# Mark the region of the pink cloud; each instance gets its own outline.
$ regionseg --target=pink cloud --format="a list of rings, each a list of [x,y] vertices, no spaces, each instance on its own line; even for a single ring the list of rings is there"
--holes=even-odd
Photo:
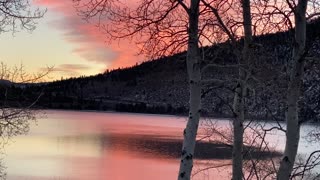
[[[139,61],[143,60],[141,56],[140,57],[136,56],[136,46],[126,41],[117,42],[111,45],[106,43],[106,36],[96,27],[94,23],[89,23],[85,21],[78,16],[76,11],[73,7],[72,1],[60,0],[35,0],[36,5],[44,6],[48,8],[49,13],[53,12],[61,17],[63,17],[56,20],[50,22],[49,25],[53,27],[58,29],[63,32],[63,36],[66,41],[75,45],[76,47],[73,52],[83,57],[88,61],[106,65],[106,68],[110,69],[114,68],[131,66],[135,64]]]
[[[53,76],[56,78],[61,78],[57,75],[61,75],[64,76],[64,75],[68,77],[77,77],[83,75],[83,71],[85,71],[91,69],[91,67],[87,65],[81,64],[60,64],[50,69],[49,76],[48,76],[50,80],[54,77],[51,76]],[[41,71],[45,72],[49,70],[46,68],[45,68],[40,68],[40,72]],[[58,72],[58,74],[55,73]],[[58,77],[55,77],[56,76]]]

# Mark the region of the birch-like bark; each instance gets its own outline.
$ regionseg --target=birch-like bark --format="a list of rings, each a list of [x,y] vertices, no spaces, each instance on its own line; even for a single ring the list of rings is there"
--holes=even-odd
[[[243,134],[244,132],[243,123],[245,119],[245,108],[244,99],[246,95],[246,79],[248,78],[248,74],[241,67],[239,70],[239,82],[236,88],[235,93],[233,107],[236,116],[233,122],[233,133],[234,139],[233,143],[232,162],[232,180],[241,180],[243,176],[243,157],[242,153],[243,149]],[[242,53],[242,57],[240,61],[240,65],[249,65],[250,61],[250,45],[252,42],[251,18],[250,0],[242,0],[243,15],[244,37],[244,47]]]
[[[189,79],[190,96],[189,103],[189,113],[187,125],[183,133],[184,137],[183,145],[181,155],[180,167],[178,176],[178,180],[189,180],[192,172],[194,152],[200,116],[201,102],[201,82],[200,65],[200,61],[201,57],[199,49],[198,25],[199,17],[199,0],[191,0],[190,4],[189,15],[188,41],[187,60],[187,68]]]
[[[299,0],[295,10],[295,38],[293,50],[293,61],[292,68],[290,74],[290,81],[288,86],[287,99],[287,106],[288,106],[286,114],[287,131],[286,132],[286,143],[283,157],[280,163],[280,166],[277,175],[277,180],[286,180],[290,179],[298,149],[300,134],[299,115],[299,111],[298,102],[300,95],[300,89],[302,84],[302,80],[304,72],[304,68],[305,58],[304,60],[305,53],[306,31],[306,18],[307,0]]]

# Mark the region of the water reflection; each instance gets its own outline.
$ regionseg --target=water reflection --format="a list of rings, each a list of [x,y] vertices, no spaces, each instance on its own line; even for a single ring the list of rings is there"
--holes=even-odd
[[[71,112],[57,111],[49,111],[46,119],[40,119],[37,126],[32,127],[30,133],[26,136],[17,136],[7,149],[7,155],[5,159],[9,179],[74,179],[85,180],[112,179],[170,179],[176,176],[177,166],[177,159],[172,159],[158,158],[157,155],[151,156],[144,156],[143,146],[137,135],[158,135],[165,134],[169,137],[176,137],[181,132],[181,128],[184,123],[184,119],[178,119],[174,117],[169,117],[145,116],[129,114],[122,115],[111,113]]]
[[[101,135],[87,136],[75,136],[59,137],[59,141],[61,141],[68,146],[71,144],[84,144],[89,143],[93,144],[101,149],[102,153],[104,149],[108,149],[109,151],[126,152],[139,156],[147,158],[170,158],[175,159],[180,158],[181,152],[182,143],[182,139],[173,138],[162,135],[158,135],[134,134],[117,134],[109,135],[99,134]],[[232,147],[228,145],[211,142],[205,142],[201,141],[196,143],[196,148],[194,158],[197,159],[231,159]],[[250,157],[263,159],[264,158],[268,158],[272,156],[280,156],[281,154],[277,152],[261,152],[257,149],[252,148]],[[73,152],[71,147],[66,147]],[[245,158],[249,158],[246,155]]]
[[[37,126],[33,126],[30,133],[26,136],[17,136],[7,149],[7,155],[5,159],[5,163],[7,167],[8,179],[28,179],[33,180],[38,179],[99,180],[103,179],[118,180],[122,180],[131,179],[135,180],[146,179],[160,180],[165,179],[175,179],[178,170],[182,139],[182,131],[185,124],[185,119],[172,116],[166,116],[131,114],[103,113],[86,112],[64,111],[48,111],[48,119],[40,119]],[[231,157],[231,147],[226,145],[204,142],[198,142],[196,149],[195,158],[197,162],[201,166],[207,166],[207,160],[213,159],[215,164],[229,162]],[[270,156],[270,154],[254,151],[252,156],[261,158]],[[222,177],[226,177],[227,170],[220,173]],[[200,175],[198,179],[203,179]],[[272,154],[276,156],[280,154]]]

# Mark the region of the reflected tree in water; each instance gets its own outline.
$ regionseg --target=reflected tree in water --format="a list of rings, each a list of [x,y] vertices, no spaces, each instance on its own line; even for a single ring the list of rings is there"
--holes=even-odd
[[[2,139],[0,144],[1,148],[5,145],[9,138],[17,135],[27,133],[29,129],[29,124],[30,120],[35,120],[35,111],[31,109],[36,101],[28,104],[22,97],[24,96],[23,92],[23,88],[27,83],[31,83],[41,79],[41,78],[48,73],[41,73],[32,75],[28,75],[24,70],[23,66],[10,68],[1,62],[0,67],[0,135]],[[6,32],[16,33],[17,31],[22,30],[32,31],[36,28],[37,20],[43,17],[46,11],[31,6],[31,1],[27,0],[4,0],[0,2],[0,31],[1,35]],[[1,163],[0,172],[0,178],[5,180],[5,168]],[[12,102],[16,100],[16,104]]]
[[[40,111],[35,108],[35,104],[41,96],[41,94],[32,94],[32,91],[28,91],[28,86],[31,86],[31,82],[32,83],[38,82],[50,72],[50,68],[42,72],[35,74],[30,74],[26,73],[23,66],[9,67],[2,62],[0,65],[0,138],[1,136],[0,147],[1,151],[12,137],[23,134],[26,134],[29,130],[29,126],[31,122],[35,122],[37,115],[40,115]],[[1,164],[0,171],[0,178],[5,179],[5,168],[3,164]]]

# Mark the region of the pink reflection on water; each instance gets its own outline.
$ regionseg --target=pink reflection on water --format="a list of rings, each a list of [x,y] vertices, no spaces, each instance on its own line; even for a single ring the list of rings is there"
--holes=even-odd
[[[8,179],[58,179],[91,180],[110,179],[114,180],[135,179],[175,179],[178,168],[179,160],[174,158],[168,159],[157,155],[152,152],[147,155],[134,144],[130,141],[136,141],[141,144],[139,138],[145,136],[172,138],[181,138],[182,131],[186,119],[173,116],[165,116],[130,114],[104,113],[88,112],[62,111],[47,111],[47,119],[40,119],[37,126],[32,127],[30,133],[26,136],[20,136],[16,138],[14,143],[9,146],[7,152],[6,164],[8,167]]]
[[[129,179],[136,180],[150,179],[154,180],[161,179],[176,179],[179,165],[179,159],[181,148],[182,132],[187,120],[183,117],[156,115],[121,113],[82,112],[76,111],[47,111],[47,118],[37,120],[39,125],[31,127],[29,135],[16,137],[14,142],[6,149],[7,155],[4,162],[7,167],[8,179],[49,180],[125,180]],[[207,157],[203,157],[196,160],[194,170],[196,171],[204,167],[217,166],[230,163],[230,160],[218,159],[222,155],[230,155],[231,153],[225,151],[226,147],[205,143],[202,146]],[[230,171],[230,165],[219,169],[209,169],[200,173],[192,179],[194,180],[211,179],[228,179]],[[229,121],[219,121],[220,125],[224,128],[228,127]],[[216,158],[215,160],[206,160]],[[200,131],[199,134],[204,133]]]

